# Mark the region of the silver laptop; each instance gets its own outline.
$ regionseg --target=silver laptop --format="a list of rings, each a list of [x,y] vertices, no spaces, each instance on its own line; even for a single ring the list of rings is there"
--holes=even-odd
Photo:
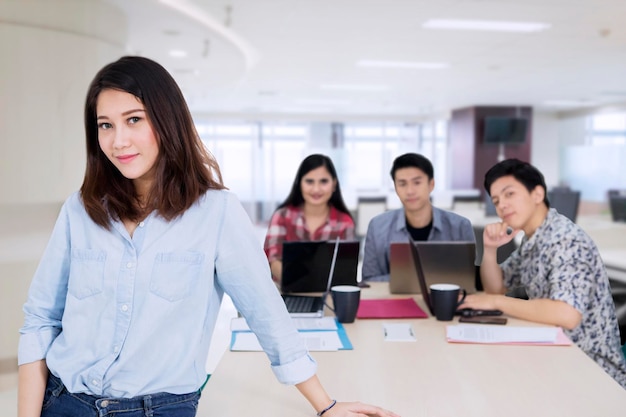
[[[410,246],[409,242],[395,242],[390,244],[389,265],[390,270],[389,283],[389,290],[391,294],[418,294],[421,292]]]
[[[476,293],[476,269],[475,264],[476,252],[475,243],[467,241],[414,241],[416,249],[419,253],[419,261],[421,265],[425,281],[428,286],[435,283],[450,283],[458,285],[469,293]],[[390,274],[389,289],[391,294],[418,294],[422,292],[420,287],[414,258],[412,252],[411,243],[407,242],[391,243],[390,250]]]
[[[324,307],[333,281],[333,277],[336,263],[340,240],[338,236],[334,243],[333,253],[330,266],[330,270],[327,278],[326,289],[322,296],[311,296],[284,294],[282,296],[290,316],[296,318],[314,318],[323,317],[324,313]]]

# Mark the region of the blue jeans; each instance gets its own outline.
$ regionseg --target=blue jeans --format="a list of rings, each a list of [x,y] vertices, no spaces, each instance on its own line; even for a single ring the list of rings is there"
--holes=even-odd
[[[67,391],[61,380],[50,373],[48,378],[41,417],[158,417],[195,417],[200,396],[200,391],[181,395],[166,393],[159,393],[140,396],[132,398],[109,398],[78,393],[74,394]]]

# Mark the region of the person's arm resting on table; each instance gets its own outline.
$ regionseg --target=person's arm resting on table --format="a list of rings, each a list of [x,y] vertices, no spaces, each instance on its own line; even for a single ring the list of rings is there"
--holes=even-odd
[[[387,417],[399,417],[398,415],[390,411],[385,410],[379,407],[360,403],[361,402],[336,402],[327,394],[316,375],[303,382],[296,384],[297,388],[316,410],[318,416],[330,417],[335,416],[362,416],[360,415]]]
[[[513,231],[510,236],[504,235],[498,240],[499,244],[492,243],[485,234],[486,241],[484,247],[482,263],[480,269],[481,279],[485,293],[468,295],[460,308],[487,309],[494,309],[501,310],[505,315],[535,322],[560,326],[569,330],[576,328],[582,320],[582,314],[572,306],[561,300],[539,299],[526,300],[505,296],[506,289],[503,279],[503,272],[497,262],[497,248],[511,240],[517,231]]]

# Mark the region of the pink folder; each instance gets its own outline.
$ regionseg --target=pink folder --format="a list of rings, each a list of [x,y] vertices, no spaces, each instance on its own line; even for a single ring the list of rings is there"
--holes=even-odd
[[[357,318],[362,319],[393,318],[427,318],[428,316],[416,303],[413,298],[406,298],[402,299],[364,299],[360,300],[359,307],[357,313]]]

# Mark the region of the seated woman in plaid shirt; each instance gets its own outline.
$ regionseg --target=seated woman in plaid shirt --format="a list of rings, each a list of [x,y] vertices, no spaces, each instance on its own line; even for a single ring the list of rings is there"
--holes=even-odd
[[[264,245],[265,252],[269,260],[273,278],[276,283],[280,283],[282,270],[282,242],[287,241],[305,241],[332,240],[338,236],[343,240],[355,239],[355,229],[354,222],[343,200],[335,168],[330,158],[320,154],[312,154],[305,158],[300,165],[289,196],[279,206],[271,218]]]

